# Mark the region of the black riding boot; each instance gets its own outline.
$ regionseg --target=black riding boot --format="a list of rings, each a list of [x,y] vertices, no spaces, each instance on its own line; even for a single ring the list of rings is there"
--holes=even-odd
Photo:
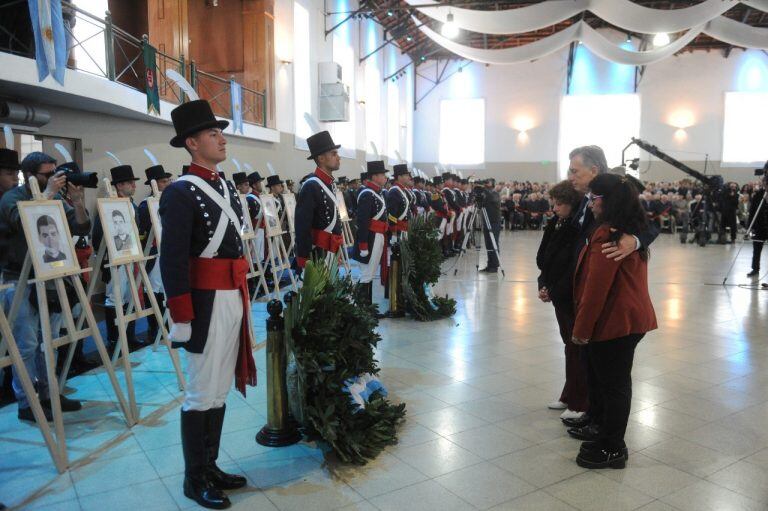
[[[225,493],[213,483],[209,475],[208,466],[208,457],[206,435],[208,411],[181,410],[181,433],[183,452],[185,463],[185,476],[183,486],[184,495],[206,508],[213,509],[227,509],[232,505]]]
[[[209,479],[218,489],[225,490],[230,490],[242,488],[247,484],[246,478],[240,475],[230,474],[223,472],[216,464],[219,452],[219,448],[226,406],[225,404],[222,407],[208,410],[206,433],[207,469]]]

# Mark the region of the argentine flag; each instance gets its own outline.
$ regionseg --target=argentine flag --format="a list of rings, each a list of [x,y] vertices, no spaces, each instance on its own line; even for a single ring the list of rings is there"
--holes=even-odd
[[[68,53],[62,11],[61,0],[28,0],[29,10],[34,32],[36,59],[39,78],[41,83],[50,73],[57,82],[63,85]]]

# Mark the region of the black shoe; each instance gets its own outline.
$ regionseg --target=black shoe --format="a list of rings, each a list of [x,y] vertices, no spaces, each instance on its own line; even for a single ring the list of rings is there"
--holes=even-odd
[[[603,448],[598,450],[581,451],[577,457],[576,462],[580,467],[592,469],[610,468],[617,469],[622,469],[626,467],[627,457],[624,449],[607,449]]]
[[[562,423],[566,426],[570,428],[579,428],[583,427],[587,425],[592,421],[591,417],[587,414],[586,414],[579,418],[571,418],[561,419]]]
[[[487,268],[480,269],[479,272],[488,273],[497,273],[498,271],[498,267],[485,267]]]
[[[206,413],[205,433],[207,457],[207,478],[215,487],[221,490],[232,490],[241,488],[247,485],[247,481],[245,477],[238,475],[225,473],[216,464],[219,452],[219,448],[224,418],[226,410],[226,404],[219,408],[209,409]]]
[[[184,480],[183,487],[184,495],[188,498],[197,502],[200,506],[210,509],[226,509],[230,507],[231,503],[226,494],[214,485],[206,476],[198,478],[187,476]]]
[[[570,428],[566,431],[570,436],[576,439],[584,441],[594,441],[598,439],[599,431],[597,426],[593,424],[589,424],[581,427],[576,427]]]
[[[36,423],[36,421],[33,413],[31,407],[27,407],[25,408],[20,408],[18,411],[18,419],[24,421]],[[43,408],[43,412],[47,421],[49,422],[53,421],[53,417],[50,408]]]
[[[752,269],[746,276],[749,277],[754,277],[759,275],[759,270]]]
[[[580,452],[593,452],[601,450],[601,445],[599,441],[590,441],[588,442],[583,442],[580,447]],[[628,460],[628,450],[626,446],[622,450],[626,459]]]
[[[73,412],[78,411],[82,409],[82,403],[77,400],[73,400],[68,398],[63,395],[59,395],[62,412]],[[44,409],[51,410],[51,404],[50,400],[41,400],[41,404]]]
[[[233,490],[245,487],[247,483],[246,478],[240,475],[234,474],[227,474],[214,464],[208,468],[208,478],[215,487],[221,490]]]

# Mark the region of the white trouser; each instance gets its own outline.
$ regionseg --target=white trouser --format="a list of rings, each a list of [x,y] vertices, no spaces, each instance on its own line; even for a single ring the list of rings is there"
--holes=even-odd
[[[384,234],[376,232],[373,244],[370,250],[370,258],[368,264],[360,264],[361,275],[360,280],[361,283],[371,283],[376,273],[376,270],[380,265],[385,242]]]
[[[124,265],[119,267],[118,273],[121,280],[120,284],[122,293],[122,303],[124,307],[129,303],[131,295],[130,285],[128,279],[127,268],[131,267],[131,265]],[[116,304],[114,292],[114,278],[112,277],[106,286],[106,292],[105,305],[109,307],[115,307]],[[103,271],[112,271],[108,268]],[[159,264],[155,263],[157,267]]]
[[[454,232],[454,228],[455,216],[449,219],[445,230],[445,234],[446,236],[450,236]]]
[[[260,262],[264,262],[265,251],[264,250],[265,238],[265,234],[264,229],[256,229],[254,244],[255,255],[254,262],[257,258]]]
[[[461,211],[458,216],[456,220],[456,231],[462,231],[464,227],[465,211]]]
[[[443,239],[445,236],[448,223],[448,220],[445,218],[441,218],[441,221],[439,227],[439,240]]]
[[[155,294],[164,294],[164,289],[161,276],[159,261],[159,257],[156,257],[153,267],[148,276],[149,280],[152,290]]]
[[[209,326],[207,340],[202,354],[187,353],[187,381],[183,411],[195,410],[202,411],[223,406],[234,379],[243,317],[243,309],[242,298],[239,290],[216,290],[211,318]]]

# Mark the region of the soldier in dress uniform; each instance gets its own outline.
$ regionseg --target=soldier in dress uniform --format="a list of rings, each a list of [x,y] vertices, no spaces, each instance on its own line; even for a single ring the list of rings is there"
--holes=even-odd
[[[457,254],[453,247],[453,243],[458,207],[452,187],[453,187],[454,177],[449,173],[442,174],[442,188],[440,192],[444,203],[446,207],[446,213],[448,216],[445,229],[445,233],[442,239],[443,254],[450,257]]]
[[[146,261],[146,268],[155,297],[162,313],[165,311],[165,302],[160,269],[156,258]],[[138,229],[143,247],[145,247],[152,227],[147,198],[144,198],[137,208]],[[171,183],[172,174],[165,171],[162,165],[154,165],[144,170],[147,178],[144,184],[150,186],[152,179],[156,181],[158,190],[161,194]],[[152,343],[156,337],[159,327],[154,316],[147,316],[148,328],[147,344]],[[157,240],[156,236],[148,255],[157,255]]]
[[[325,257],[329,253],[335,254],[343,244],[338,208],[336,202],[335,187],[333,175],[340,167],[340,158],[338,152],[340,145],[336,145],[327,131],[323,131],[308,137],[307,142],[310,152],[308,159],[314,160],[316,165],[315,172],[304,177],[297,199],[295,225],[296,263],[301,269],[313,253],[318,257]]]
[[[250,215],[255,234],[255,247],[256,255],[262,262],[265,256],[264,247],[265,243],[264,220],[264,208],[260,197],[263,191],[262,186],[263,179],[259,172],[255,171],[248,175],[248,181],[250,189],[246,196]]]
[[[373,291],[373,279],[377,267],[381,266],[381,283],[386,286],[387,278],[387,246],[388,216],[386,202],[381,193],[382,187],[387,180],[385,167],[383,161],[372,161],[367,163],[367,172],[361,175],[363,186],[357,198],[358,212],[356,220],[357,228],[352,257],[360,263],[361,274],[359,283],[362,289],[362,295],[368,303],[372,303]]]
[[[223,510],[231,504],[223,490],[240,488],[246,485],[245,477],[224,473],[216,464],[226,407],[225,402],[234,378],[236,388],[245,395],[246,385],[256,385],[256,371],[251,349],[249,321],[250,306],[246,278],[249,267],[244,255],[240,231],[244,213],[234,185],[220,178],[215,166],[226,159],[226,141],[222,132],[229,122],[216,119],[207,100],[195,100],[180,105],[171,112],[176,135],[169,143],[174,147],[185,148],[193,158],[188,173],[165,189],[160,201],[160,213],[163,226],[160,265],[168,306],[173,323],[170,336],[175,346],[187,350],[187,386],[181,412],[181,438],[185,464],[184,495],[205,507]]]
[[[411,177],[406,164],[398,164],[393,166],[393,183],[386,197],[390,226],[390,230],[395,238],[399,238],[403,233],[407,232],[408,222],[412,215],[411,207],[413,202],[413,196],[409,188]]]
[[[448,237],[447,231],[451,218],[450,211],[444,196],[441,190],[443,183],[442,177],[437,176],[432,179],[432,191],[429,198],[429,205],[439,222],[437,226],[439,231],[438,239],[442,248],[443,256],[447,258],[453,255],[447,248],[446,238]]]

